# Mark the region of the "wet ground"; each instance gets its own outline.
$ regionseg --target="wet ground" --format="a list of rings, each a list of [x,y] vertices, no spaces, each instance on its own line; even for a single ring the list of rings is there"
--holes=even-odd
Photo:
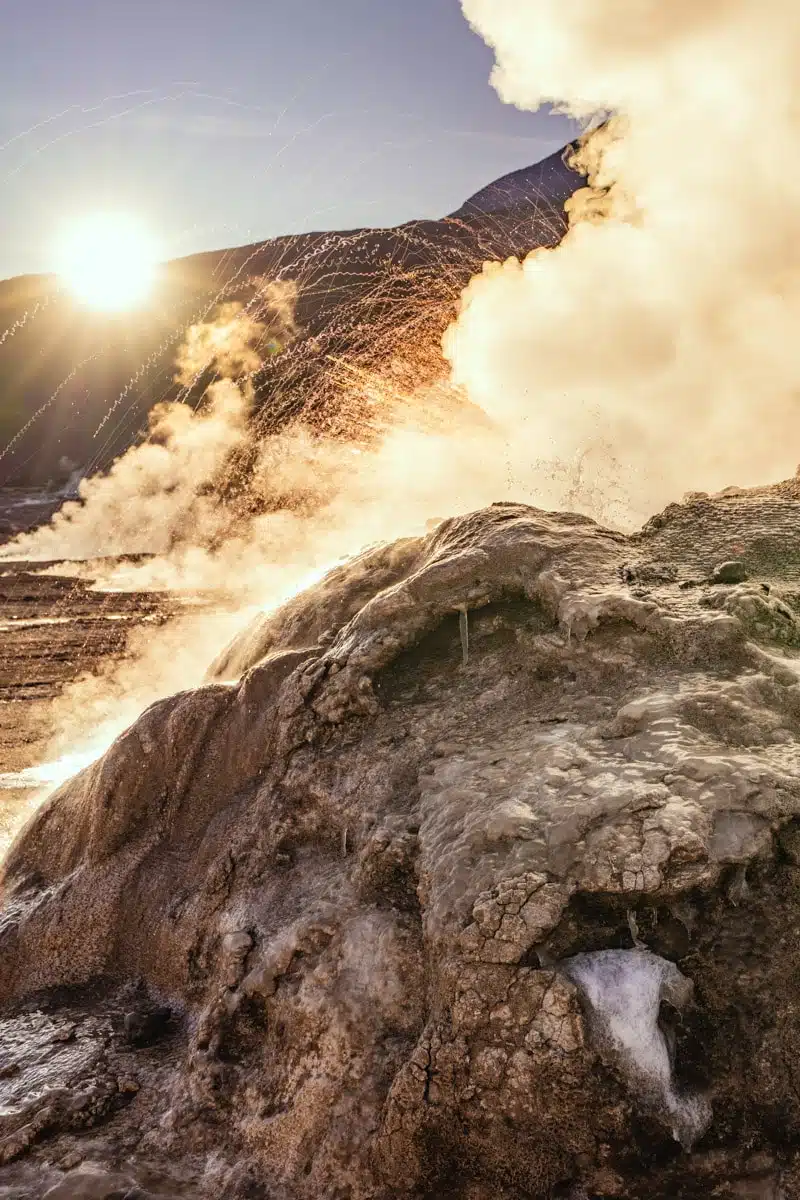
[[[106,593],[93,589],[91,580],[71,577],[69,564],[1,561],[0,566],[0,853],[3,840],[3,815],[49,782],[37,776],[53,735],[52,702],[70,682],[87,673],[96,673],[105,665],[124,657],[129,634],[137,627],[158,626],[190,608],[195,611],[204,598],[158,593]],[[0,489],[0,545],[10,539],[2,531],[13,518],[16,533],[48,519],[63,500],[51,495]]]
[[[187,607],[180,599],[165,594],[107,593],[92,590],[88,582],[57,574],[58,565],[19,563],[0,563],[0,840],[6,813],[48,783],[46,774],[39,779],[36,771],[47,758],[48,745],[53,736],[52,703],[67,684],[87,673],[96,673],[105,663],[123,658],[128,637],[135,627],[162,624]]]
[[[86,582],[55,574],[42,574],[59,568],[21,562],[0,564],[0,773],[16,772],[35,763],[42,738],[48,736],[47,708],[64,686],[82,673],[96,670],[104,659],[122,656],[130,630],[137,625],[164,622],[180,607],[171,596],[130,593],[107,594],[93,590]]]

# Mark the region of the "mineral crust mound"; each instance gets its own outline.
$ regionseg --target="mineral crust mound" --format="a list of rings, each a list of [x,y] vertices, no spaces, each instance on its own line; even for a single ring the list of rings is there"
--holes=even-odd
[[[52,795],[19,836],[3,866],[0,930],[0,1197],[193,1197],[316,1200],[747,1197],[800,1197],[800,757],[800,490],[795,483],[688,498],[628,538],[582,517],[505,504],[443,522],[429,536],[367,551],[250,628],[212,665],[207,685],[155,704],[96,762]]]

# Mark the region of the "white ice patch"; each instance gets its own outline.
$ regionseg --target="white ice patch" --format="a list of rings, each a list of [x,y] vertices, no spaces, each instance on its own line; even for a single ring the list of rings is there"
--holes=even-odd
[[[707,1128],[711,1119],[711,1107],[704,1097],[679,1095],[675,1087],[670,1051],[658,1021],[661,1002],[665,1000],[680,1011],[691,998],[693,985],[673,963],[644,950],[607,950],[578,955],[561,963],[561,969],[583,993],[590,1009],[589,1024],[592,1035],[616,1054],[634,1090],[646,1104],[654,1106],[666,1115],[675,1137],[687,1150]]]

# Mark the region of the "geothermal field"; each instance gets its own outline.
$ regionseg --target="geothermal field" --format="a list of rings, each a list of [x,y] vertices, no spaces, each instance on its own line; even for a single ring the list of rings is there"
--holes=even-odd
[[[445,18],[421,7],[356,16],[343,3],[340,30],[313,0],[314,24],[284,13],[265,34],[262,8],[245,0],[213,18],[220,75],[229,31],[246,14],[233,72],[258,28],[274,78],[301,33],[309,83],[348,114],[358,155],[368,146],[349,92],[363,50],[384,96],[396,81],[420,109],[426,172],[450,177],[489,145],[517,165],[439,209],[417,181],[413,218],[370,222],[323,155],[316,184],[347,216],[252,240],[231,173],[244,157],[258,205],[278,205],[278,188],[258,192],[251,148],[263,137],[286,160],[304,140],[339,163],[326,114],[283,131],[294,98],[262,127],[266,107],[191,82],[127,91],[125,62],[134,45],[156,71],[160,45],[135,42],[143,29],[171,37],[164,13],[73,14],[58,36],[77,36],[88,72],[108,19],[116,90],[93,106],[75,89],[61,108],[0,140],[0,156],[34,140],[3,186],[121,121],[128,140],[102,186],[176,137],[191,249],[159,255],[142,222],[103,212],[73,223],[53,264],[0,282],[0,1200],[800,1200],[800,165],[800,8],[786,0],[464,0]],[[238,240],[204,234],[188,143],[218,146],[202,200],[236,216]],[[478,129],[437,131],[423,69],[428,56]],[[395,204],[403,104],[372,100],[371,116],[392,133],[386,188]],[[471,76],[476,52],[525,134]],[[17,223],[35,210],[32,189],[8,208]],[[203,21],[187,11],[172,57]],[[77,173],[61,162],[65,207]],[[308,188],[295,163],[285,185]],[[9,25],[24,42],[22,10]]]

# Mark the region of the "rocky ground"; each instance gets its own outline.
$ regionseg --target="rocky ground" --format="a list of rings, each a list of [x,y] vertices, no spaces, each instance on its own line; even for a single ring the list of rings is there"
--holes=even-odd
[[[584,518],[501,504],[349,563],[245,633],[214,666],[219,682],[158,704],[95,765],[61,788],[5,860],[0,945],[0,1197],[260,1197],[290,1200],[599,1198],[800,1198],[800,918],[797,901],[800,865],[800,487],[793,481],[774,488],[691,499],[664,512],[634,538],[603,530]]]

